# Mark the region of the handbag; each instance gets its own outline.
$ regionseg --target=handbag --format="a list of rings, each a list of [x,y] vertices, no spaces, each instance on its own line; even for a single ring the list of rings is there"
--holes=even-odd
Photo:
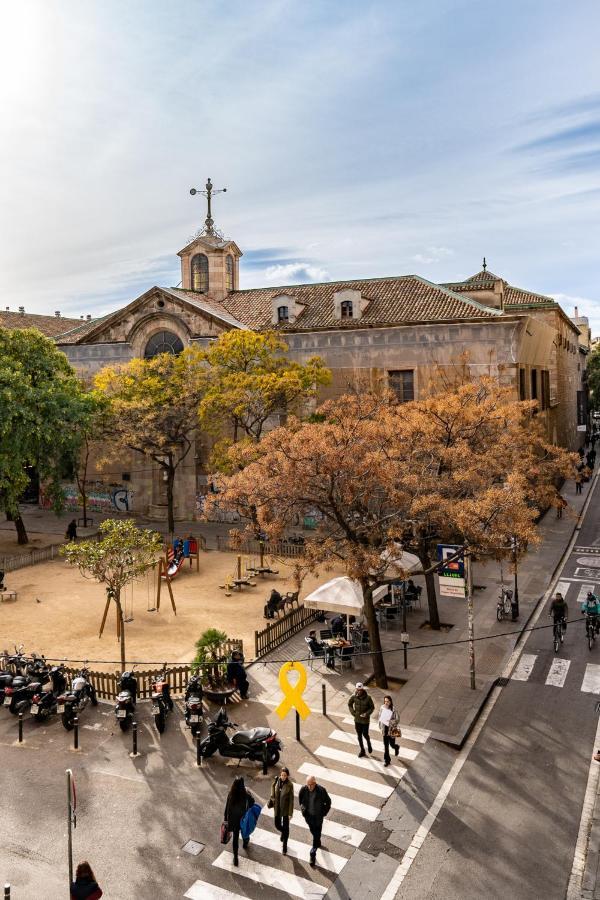
[[[227,844],[231,837],[231,833],[228,827],[228,823],[224,820],[221,825],[220,832],[220,840],[221,844]]]
[[[394,725],[390,727],[389,731],[389,735],[393,738],[400,738],[402,737],[402,733],[399,725]]]

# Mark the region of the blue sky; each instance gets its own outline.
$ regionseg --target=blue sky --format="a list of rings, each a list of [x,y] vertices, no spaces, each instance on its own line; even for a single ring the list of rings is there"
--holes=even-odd
[[[600,3],[582,0],[569,4],[552,0],[435,0],[379,2],[273,0],[236,2],[121,0],[23,0],[3,6],[0,21],[0,180],[2,308],[24,306],[28,312],[101,313],[122,305],[154,284],[176,285],[180,276],[176,253],[203,222],[203,200],[189,196],[190,186],[202,187],[207,177],[229,190],[214,200],[215,223],[242,248],[241,286],[415,273],[435,281],[459,280],[477,271],[485,254],[490,268],[514,284],[559,297],[570,314],[575,302],[600,333],[599,249],[600,245]]]

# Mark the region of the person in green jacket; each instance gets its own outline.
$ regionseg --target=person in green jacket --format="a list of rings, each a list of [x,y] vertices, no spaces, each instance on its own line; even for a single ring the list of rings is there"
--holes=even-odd
[[[290,819],[293,815],[294,799],[294,795],[293,784],[290,778],[289,768],[283,767],[275,778],[272,784],[270,800],[268,806],[274,810],[274,821],[275,827],[280,833],[280,839],[283,845],[282,849],[283,855],[287,854],[287,844],[289,836],[289,827]]]
[[[350,698],[348,702],[348,707],[352,716],[353,716],[360,749],[358,756],[362,757],[366,756],[363,741],[364,738],[366,741],[369,755],[373,753],[369,733],[369,727],[370,717],[374,710],[374,703],[372,698],[366,691],[362,683],[357,683],[355,692]]]

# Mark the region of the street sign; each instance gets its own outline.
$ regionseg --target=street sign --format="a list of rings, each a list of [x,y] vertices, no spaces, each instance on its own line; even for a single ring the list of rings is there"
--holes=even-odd
[[[440,596],[455,597],[465,597],[465,569],[463,549],[461,545],[449,545],[437,544],[437,557],[440,562],[449,561],[438,568],[439,584],[439,590]],[[453,559],[451,558],[461,550],[461,555]]]

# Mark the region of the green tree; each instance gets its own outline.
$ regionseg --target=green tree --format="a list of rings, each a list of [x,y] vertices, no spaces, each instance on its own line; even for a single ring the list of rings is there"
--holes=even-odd
[[[142,575],[157,562],[162,552],[162,538],[158,533],[137,528],[132,521],[107,519],[99,524],[100,539],[85,541],[75,544],[64,545],[60,551],[70,565],[77,567],[82,575],[106,586],[106,605],[100,631],[101,636],[111,602],[116,606],[122,672],[126,665],[125,626],[121,598],[121,592],[125,586]]]
[[[126,365],[102,369],[95,377],[96,386],[110,402],[112,415],[113,443],[115,450],[125,448],[153,460],[165,474],[168,524],[169,533],[174,533],[174,484],[177,471],[190,452],[198,429],[198,408],[206,390],[207,373],[204,353],[197,348],[191,346],[178,355],[161,354],[149,359],[134,359]]]
[[[63,504],[61,480],[65,458],[73,453],[76,442],[70,428],[80,421],[83,389],[65,355],[58,350],[53,342],[34,329],[21,329],[9,330],[0,328],[0,508],[16,525],[19,545],[28,542],[26,530],[19,513],[18,501],[28,483],[27,466],[34,466],[55,511],[59,512]]]
[[[83,519],[84,527],[87,527],[87,479],[91,453],[95,449],[99,449],[112,435],[112,418],[110,414],[110,404],[107,398],[97,390],[86,391],[81,395],[75,417],[69,423],[68,432],[71,442],[68,452],[69,462],[72,469],[82,503]]]

